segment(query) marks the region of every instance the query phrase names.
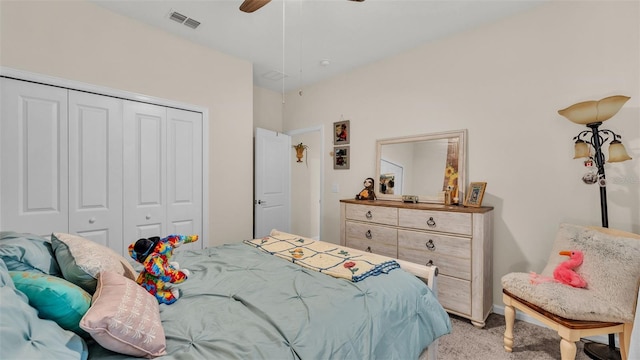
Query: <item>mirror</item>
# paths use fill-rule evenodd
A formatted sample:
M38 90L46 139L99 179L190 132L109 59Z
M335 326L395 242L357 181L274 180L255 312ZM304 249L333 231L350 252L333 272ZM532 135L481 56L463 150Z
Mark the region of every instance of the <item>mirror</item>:
M466 145L467 129L461 130L397 138L381 139L376 142L377 151L376 168L376 193L378 198L382 200L402 200L402 195L416 195L420 202L444 203L445 190L450 189L453 197L458 197L458 203L463 203L463 193L466 188Z

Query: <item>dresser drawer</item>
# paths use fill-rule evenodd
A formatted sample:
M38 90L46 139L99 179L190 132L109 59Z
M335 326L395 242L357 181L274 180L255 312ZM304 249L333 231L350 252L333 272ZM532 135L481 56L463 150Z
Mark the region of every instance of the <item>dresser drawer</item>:
M413 251L422 253L426 256L432 254L445 255L469 259L471 258L471 239L462 237L449 236L436 233L412 231L406 230L398 230L398 246L407 249L407 251Z
M398 224L398 209L389 207L348 204L347 204L346 203L345 211L345 215L347 219L357 220L361 221L397 226Z
M471 260L469 259L460 258L432 253L420 252L402 247L398 246L398 259L407 261L423 265L432 264L438 267L441 274L450 276L466 280L471 280Z
M472 214L468 213L423 210L405 209L400 208L398 215L398 222L399 226L404 227L445 232L466 235L472 235Z
M438 300L445 309L466 315L471 315L471 282L454 278L444 275L440 275L438 278Z
M347 221L345 225L346 227L346 246L359 250L372 252L376 254L397 258L397 230L394 228L369 224L358 223Z

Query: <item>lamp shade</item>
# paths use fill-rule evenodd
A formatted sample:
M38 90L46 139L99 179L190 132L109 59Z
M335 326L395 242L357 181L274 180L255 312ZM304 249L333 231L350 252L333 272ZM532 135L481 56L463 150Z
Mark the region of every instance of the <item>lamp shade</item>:
M620 95L614 95L616 96L607 97L597 101L589 101L577 103L566 108L558 111L558 113L574 123L585 125L597 122L602 122L607 120L614 116L620 109L631 97Z
M610 144L609 149L609 156L607 162L620 162L632 159L627 153L625 147L621 142L617 140L613 140Z
M590 157L590 153L589 146L587 143L582 140L578 140L575 142L574 153L574 159L583 158L588 158Z

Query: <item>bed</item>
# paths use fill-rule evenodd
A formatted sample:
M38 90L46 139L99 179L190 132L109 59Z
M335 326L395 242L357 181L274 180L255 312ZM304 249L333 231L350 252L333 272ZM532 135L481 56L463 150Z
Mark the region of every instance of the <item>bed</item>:
M124 301L125 294L143 289L128 278L132 266L124 258L99 245L71 234L53 234L50 242L33 234L0 233L1 317L2 325L0 352L11 358L31 358L40 355L85 359L123 359L160 356L164 359L401 359L434 358L437 339L451 331L450 319L425 281L431 275L431 286L435 285L434 272L425 272L419 277L402 269L387 269L355 281L330 275L285 259L250 243L236 243L196 250L177 251L172 259L191 272L186 282L174 286L180 289L180 299L172 305L158 305L154 297L142 295L143 301L131 295ZM80 329L65 330L53 320L42 320L42 309L34 310L33 293L26 297L18 285L25 273L57 278L93 291L88 308L82 315ZM157 322L153 331L136 335L134 323L128 335L119 338L113 328L106 330L123 311L133 311L137 303L143 304L137 310L149 314L146 325ZM86 257L109 257L112 261L86 265L75 248L80 248ZM36 264L27 255L36 252L45 259ZM86 272L72 278L69 268ZM97 323L86 320L97 315ZM416 274L424 270L409 269ZM19 279L13 285L8 279ZM146 303L149 297L156 303Z

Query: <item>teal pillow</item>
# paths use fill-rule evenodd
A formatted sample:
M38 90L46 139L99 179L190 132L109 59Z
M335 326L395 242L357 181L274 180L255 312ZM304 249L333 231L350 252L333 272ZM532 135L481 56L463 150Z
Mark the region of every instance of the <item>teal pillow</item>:
M55 321L61 328L72 331L82 336L89 336L86 332L79 327L79 323L81 319L90 307L92 298L88 293L79 287L61 278L33 272L11 271L9 272L16 288L27 296L29 304L38 311L38 316L43 319L47 319Z
M56 276L61 276L61 271L55 258L51 243L46 238L36 235L30 234L18 233L11 231L0 232L0 257L5 263L9 270L18 271L35 271Z
M51 320L45 320L38 317L37 310L30 306L23 294L12 286L0 286L0 334L2 353L2 359L77 359L86 360L88 356L88 349L84 340L75 333L63 329ZM0 265L0 274L4 271Z

